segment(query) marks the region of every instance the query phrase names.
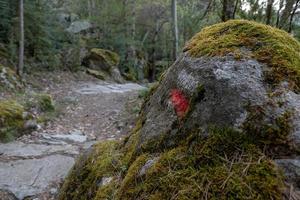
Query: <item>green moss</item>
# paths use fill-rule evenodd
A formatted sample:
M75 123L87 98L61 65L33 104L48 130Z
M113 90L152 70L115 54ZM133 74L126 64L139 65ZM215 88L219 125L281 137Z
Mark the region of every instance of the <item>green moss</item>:
M261 106L252 106L248 108L248 114L247 118L243 124L243 130L247 133L251 135L253 140L255 140L257 145L263 146L268 145L269 147L270 150L272 146L280 146L289 145L289 137L292 129L291 122L292 112L285 112L281 115L273 119L269 119L272 121L266 121L267 117L267 111Z
M130 165L130 167L127 172L126 175L122 181L122 182L117 192L116 198L119 199L137 199L139 196L139 188L136 187L136 183L143 180L142 177L139 177L139 173L141 169L145 164L147 162L148 156L149 155L144 154L140 156Z
M234 20L218 24L205 28L190 41L185 48L189 55L194 57L209 56L223 56L229 53L233 53L236 58L247 57L251 57L263 63L264 63L272 69L271 73L266 74L266 80L272 84L276 84L283 80L289 80L291 88L297 91L300 91L300 44L286 32L269 26L250 21L242 20Z
M101 80L105 80L105 77L108 76L103 73L103 72L95 70L89 69L86 70L87 74L88 74L95 77L96 78L100 79Z
M24 108L16 102L14 101L0 101L0 141L5 142L12 141L15 137L19 136L20 131L23 129L24 125L24 117L23 119Z
M41 111L44 112L50 112L55 110L55 107L54 102L51 96L52 95L46 94L38 94L37 96L36 94L37 102L38 106Z
M118 176L122 171L122 164L120 161L120 153L117 151L118 147L118 143L114 142L105 142L95 146L93 150L89 155L85 155L80 158L78 163L76 164L66 180L63 186L60 194L59 199L66 199L64 200L75 199L80 200L93 199L96 195L100 182L103 177L111 177Z
M161 154L159 159L147 172L146 177L138 178L138 171L145 161L145 156L138 157L136 161L132 164L133 169L128 171L130 179L123 180L122 185L126 190L119 190L122 195L119 199L134 199L138 196L141 199L154 199L158 197L161 199L202 199L206 197L210 199L282 199L283 179L272 161L265 157L258 148L251 144L246 143L246 135L230 130L213 130L211 138L205 139L196 135L191 141L187 141L186 145L179 146Z
M92 50L91 48L91 53L92 57L103 59L106 62L111 66L117 66L119 64L120 60L120 59L119 55L113 52L108 50L102 49L93 48Z
M60 199L94 199L98 200L111 199L117 200L138 199L216 199L282 199L284 187L284 179L280 172L272 161L264 155L253 139L248 134L235 131L231 129L220 129L212 128L208 137L204 137L198 132L192 133L180 142L178 146L154 153L143 153L140 155L130 152L130 160L126 153L135 150L135 141L131 138L125 143L131 147L125 146L126 152L123 147L111 142L98 145L90 156L83 161L79 162L81 166L79 171L77 164L69 176L63 187ZM140 170L151 157L156 157L158 158L147 171L145 175L140 175ZM97 180L101 180L102 177L116 177L108 185L97 187Z

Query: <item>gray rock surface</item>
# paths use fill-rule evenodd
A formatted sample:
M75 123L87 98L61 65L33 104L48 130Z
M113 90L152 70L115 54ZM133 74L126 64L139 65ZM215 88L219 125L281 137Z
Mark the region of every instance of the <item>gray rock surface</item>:
M283 159L279 159L275 160L276 164L282 169L286 178L291 185L292 183L294 187L300 189L300 157L295 157L297 158Z
M290 134L294 139L293 143L297 144L296 139L300 136L299 132L300 102L300 95L294 93L280 84L273 92L281 90L280 100L276 97L270 97L271 87L265 80L264 73L268 70L267 67L253 59L248 59L236 60L231 56L207 58L206 57L194 59L184 54L167 72L160 85L145 106L143 119L144 123L141 130L140 144L142 145L159 138L166 133L170 139L166 145L173 145L172 137L180 133L178 124L179 119L172 104L170 96L172 90L177 90L182 92L190 102L191 98L197 101L189 105L191 110L185 120L184 126L179 127L187 132L197 128L202 129L204 135L208 133L209 126L226 127L234 127L239 130L249 115L249 108L257 106L261 107L264 111L265 115L262 123L267 124L275 124L276 119L280 117L287 112L292 112L290 124L293 128ZM200 93L198 88L203 88Z
M36 159L20 160L8 162L0 162L0 187L8 190L12 192L20 199L28 196L32 196L42 192L46 189L49 183L56 181L65 177L74 164L74 158L66 156L58 155L52 155L44 158Z
M41 157L57 153L61 153L66 154L75 155L79 154L79 150L78 147L70 144L62 145L53 145L33 144L28 144L21 142L13 142L11 143L5 144L1 144L0 147L0 161L3 156L16 157Z
M105 84L101 85L90 83L91 84L86 84L84 85L80 88L75 91L81 94L91 95L92 94L99 94L104 93L102 94L120 93L124 93L132 91L141 90L145 89L146 88L138 84L133 83L121 84Z

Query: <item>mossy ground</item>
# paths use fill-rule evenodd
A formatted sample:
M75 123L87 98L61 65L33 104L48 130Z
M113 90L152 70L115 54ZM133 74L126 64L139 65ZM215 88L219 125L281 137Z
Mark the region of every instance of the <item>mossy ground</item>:
M33 130L26 130L25 123L29 120L35 120L35 116L39 124L50 120L57 116L58 112L57 113L55 107L54 102L51 96L47 94L33 94L27 95L23 93L17 93L12 95L9 100L0 100L0 142L9 142L25 134L29 134L28 133ZM32 113L36 113L36 115L32 115Z
M23 107L23 106L14 101L0 101L0 142L7 142L19 136L19 133L23 128L25 120L23 114L25 111Z
M94 148L93 153L79 162L72 171L65 183L59 199L94 199L98 200L111 199L218 199L282 199L284 186L283 177L273 162L269 158L264 155L259 147L249 135L229 129L220 129L212 128L210 136L207 138L203 137L199 131L191 134L177 146L163 151L160 150L149 153L145 152L135 153L135 137L131 137L126 141L125 146L114 142L109 142L100 144ZM145 174L140 174L141 169L147 161L154 158L158 158ZM113 177L113 179L108 185L102 186L99 183L102 177ZM140 124L133 134L138 135Z
M266 80L273 84L277 84L284 80L288 80L290 84L290 87L299 92L300 90L300 43L289 35L287 32L265 25L250 21L242 20L233 20L223 23L214 25L203 29L202 31L192 38L190 42L186 45L185 50L190 55L194 57L209 56L224 56L232 52L237 59L245 57L251 57L265 64L272 69L271 73L266 74Z

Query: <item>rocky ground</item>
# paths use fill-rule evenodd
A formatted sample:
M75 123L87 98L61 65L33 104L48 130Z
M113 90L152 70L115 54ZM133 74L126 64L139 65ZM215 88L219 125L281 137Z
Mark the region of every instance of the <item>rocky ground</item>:
M83 151L89 148L98 141L109 140L118 140L122 138L133 125L141 104L141 99L138 98L139 91L146 88L137 84L128 83L126 84L119 84L109 83L85 77L72 77L68 74L62 75L53 75L49 78L45 78L37 77L32 81L31 86L49 93L53 96L60 114L59 117L29 135L24 136L16 141L6 144L0 144L0 191L0 200L17 198L18 199L55 199L55 196L63 179L72 167L77 156Z

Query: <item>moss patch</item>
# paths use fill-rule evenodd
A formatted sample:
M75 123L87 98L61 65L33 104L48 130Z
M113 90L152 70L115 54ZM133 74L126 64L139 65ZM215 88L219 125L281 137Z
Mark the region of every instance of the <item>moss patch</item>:
M80 200L93 199L98 191L100 182L103 177L110 177L119 176L119 173L121 173L122 165L120 158L121 154L117 151L118 147L118 143L114 142L105 142L98 145L94 147L93 152L87 156L85 155L80 158L78 163L76 164L66 180L61 192L59 199L66 199L64 200L75 199ZM107 192L111 191L108 188L106 191Z
M261 199L282 199L284 186L283 177L272 161L264 155L260 149L247 134L242 133L229 129L211 129L211 133L209 137L205 138L198 132L193 133L187 137L177 146L161 152L154 153L130 154L130 160L126 153L134 149L132 138L128 139L126 146L131 143L130 147L124 153L124 147L120 147L117 143L104 143L97 146L92 154L85 161L78 162L77 166L81 165L80 170L75 166L64 185L60 199L85 199L89 198L98 200L107 199L181 199ZM146 174L140 174L141 169L151 157L158 157L157 161L146 171ZM116 177L110 184L103 186L97 186L97 180L108 176Z
M54 102L51 95L45 94L39 94L37 95L36 96L37 102L38 108L39 106L40 111L45 112L50 112L55 110L55 107Z
M271 73L266 73L266 81L276 84L283 80L289 80L291 87L296 91L300 92L300 43L289 35L287 32L265 25L250 21L242 20L233 20L227 22L218 24L205 28L190 41L185 48L189 55L194 57L209 56L223 56L233 52L236 58L247 57L251 57L263 63L264 63L272 69Z
M108 64L111 66L117 66L119 64L120 60L120 59L119 55L113 52L108 50L102 49L93 48L92 50L91 48L91 58L103 60Z
M23 129L25 121L23 116L24 110L23 106L14 101L0 101L0 142L6 142L10 141L19 136L19 132Z

